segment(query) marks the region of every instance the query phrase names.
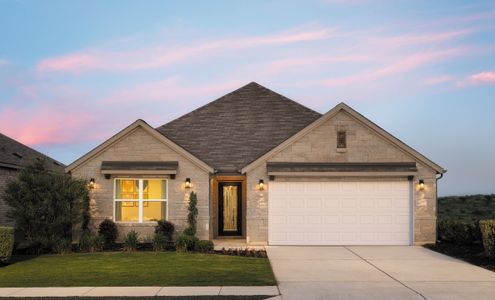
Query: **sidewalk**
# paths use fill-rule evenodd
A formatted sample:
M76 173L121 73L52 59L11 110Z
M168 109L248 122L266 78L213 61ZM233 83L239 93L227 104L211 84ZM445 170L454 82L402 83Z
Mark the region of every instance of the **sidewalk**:
M189 287L139 287L54 287L32 288L0 288L0 297L83 297L109 297L113 296L122 297L168 296L252 296L257 295L276 296L280 294L277 286L221 286Z

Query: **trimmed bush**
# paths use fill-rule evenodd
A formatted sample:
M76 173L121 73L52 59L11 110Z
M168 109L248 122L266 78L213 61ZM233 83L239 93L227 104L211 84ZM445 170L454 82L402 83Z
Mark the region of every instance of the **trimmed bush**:
M481 234L479 226L477 222L467 222L456 220L442 220L438 222L438 235L440 240L457 244L472 244L481 241Z
M481 231L483 244L485 252L488 258L495 259L495 220L483 220L479 222L480 229Z
M177 251L181 252L194 251L196 248L196 244L200 241L197 237L183 233L177 237L176 245Z
M105 219L104 221L100 223L98 231L98 234L102 236L104 240L104 244L106 248L109 248L113 246L118 236L118 230L116 225L113 221L109 219Z
M189 211L187 220L188 224L188 226L184 231L184 233L191 236L195 236L197 232L197 217L198 213L197 204L197 196L195 192L191 192L190 195L189 200L188 211Z
M14 228L10 227L0 227L0 261L3 262L7 262L10 258L12 254L14 243Z
M58 254L67 254L71 252L72 250L72 243L71 239L61 238L63 239L56 240L51 247L52 251Z
M195 250L201 252L212 252L214 249L214 243L210 240L201 240L197 242L195 246Z
M130 230L126 235L124 241L124 249L125 251L132 252L137 250L138 241L139 237L139 233L134 230Z
M94 234L91 232L86 232L81 236L79 244L79 250L85 252L98 252L103 250L105 242L103 237L99 235Z
M162 251L166 250L168 244L168 240L166 236L161 233L157 233L153 236L152 241L152 246L154 251Z
M173 235L175 231L175 227L173 223L166 220L159 220L156 227L155 228L155 233L163 235L167 240L168 241L172 241L173 239Z

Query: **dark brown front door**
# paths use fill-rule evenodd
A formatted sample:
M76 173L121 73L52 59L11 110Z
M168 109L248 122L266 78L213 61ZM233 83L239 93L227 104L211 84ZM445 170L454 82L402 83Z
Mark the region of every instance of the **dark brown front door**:
M238 236L242 235L242 182L219 182L218 187L219 188L218 193L219 197L218 201L219 207L219 236Z

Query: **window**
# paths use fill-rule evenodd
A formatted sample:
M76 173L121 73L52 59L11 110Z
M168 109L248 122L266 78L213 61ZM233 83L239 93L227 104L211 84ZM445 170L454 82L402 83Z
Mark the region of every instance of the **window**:
M167 214L168 192L166 179L138 179L123 178L119 179L115 179L114 199L115 215L115 221L120 222L146 222L157 221L163 219L167 219Z
M346 132L344 131L338 131L337 134L337 148L346 148Z

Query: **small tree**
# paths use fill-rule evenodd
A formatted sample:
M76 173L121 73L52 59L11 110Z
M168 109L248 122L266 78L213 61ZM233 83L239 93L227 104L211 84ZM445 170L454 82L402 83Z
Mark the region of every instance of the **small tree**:
M6 215L15 221L16 227L32 245L38 245L43 248L59 248L61 244L70 245L72 238L72 230L75 225L87 226L89 222L89 214L83 210L89 205L84 204L89 198L89 193L86 181L73 178L67 174L55 173L47 170L45 161L39 160L28 166L20 172L16 178L8 183L5 192L5 201L10 207Z
M195 192L191 192L190 194L189 201L188 212L189 210L187 222L188 220L188 227L184 230L184 234L192 236L195 236L197 231L197 217L198 213L197 204L197 196Z

